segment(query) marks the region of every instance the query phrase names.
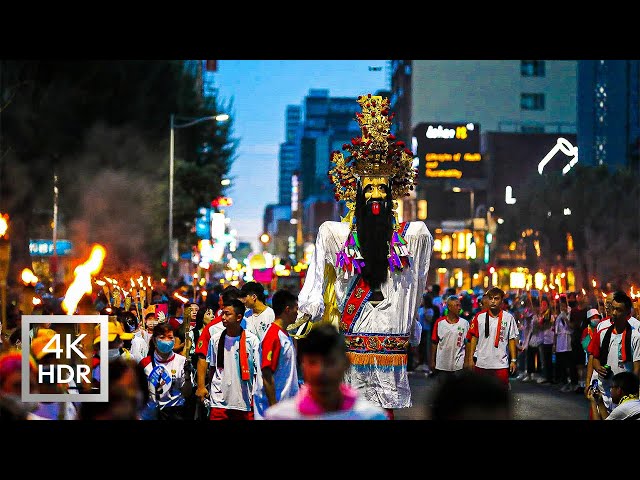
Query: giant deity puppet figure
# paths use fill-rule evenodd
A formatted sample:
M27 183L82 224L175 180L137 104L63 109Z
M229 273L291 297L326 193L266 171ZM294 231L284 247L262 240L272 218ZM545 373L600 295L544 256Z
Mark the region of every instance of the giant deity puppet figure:
M417 313L425 288L434 239L423 221L399 222L397 218L398 201L412 190L417 172L413 167L412 152L389 131L393 114L389 115L389 99L368 94L357 98L363 112L355 115L363 135L342 146L349 154L346 158L340 151L332 151L329 176L335 186L335 200L345 200L348 212L341 222L327 221L321 225L316 239L315 248L299 298L299 318L289 329L297 338L302 337L319 322L330 322L345 335L351 365L344 379L365 398L386 409L393 419L393 409L411 407L411 395L407 372L408 349L419 344L420 333Z

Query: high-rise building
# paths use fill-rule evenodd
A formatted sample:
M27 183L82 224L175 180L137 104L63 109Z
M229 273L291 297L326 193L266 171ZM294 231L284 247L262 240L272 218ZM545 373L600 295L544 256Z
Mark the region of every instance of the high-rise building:
M580 162L589 165L608 165L613 168L621 166L638 166L640 130L640 60L579 60L578 65L578 147Z
M577 60L394 60L392 64L391 111L396 113L394 134L412 146L418 171L416 191L402 204L403 220L421 219L425 221L436 238L433 263L430 272L431 280L445 287L452 286L466 289L486 281L479 266L489 262L489 244L485 240L492 224L491 212L513 206L517 181L524 183L527 175L538 174L535 167L561 136L565 142L575 141L577 113ZM498 175L505 169L515 174L508 177ZM557 162L552 168L561 168L566 162Z
M300 167L300 150L298 140L297 142L298 133L301 123L301 106L297 105L288 105L286 109L285 128L286 141L280 144L279 161L279 187L278 198L279 204L286 205L291 203L292 176Z

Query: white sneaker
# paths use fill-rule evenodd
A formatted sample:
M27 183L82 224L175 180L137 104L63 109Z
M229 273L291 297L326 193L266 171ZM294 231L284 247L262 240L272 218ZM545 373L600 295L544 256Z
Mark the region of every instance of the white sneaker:
M523 380L526 376L527 378L527 373L525 372L523 372L518 375L517 375L516 379L519 380Z
M415 369L415 371L423 372L428 370L428 366L425 364L419 364Z
M537 377L536 383L539 384L548 383L548 381L547 379L543 377L539 377L538 379Z
M530 374L527 374L522 378L522 382L529 382L534 380L532 376Z

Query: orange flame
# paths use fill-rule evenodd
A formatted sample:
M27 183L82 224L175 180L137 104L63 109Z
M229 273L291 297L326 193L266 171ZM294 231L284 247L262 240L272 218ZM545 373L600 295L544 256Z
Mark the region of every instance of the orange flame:
M188 298L182 296L176 292L175 292L173 296L177 299L181 301L185 304L188 302Z
M34 275L34 273L28 268L24 268L21 273L21 279L24 284L27 285L32 284L30 285L34 285L38 282L38 277Z
M42 304L42 300L41 299L37 297L33 297L32 300L32 302L33 306L37 306Z
M76 267L74 271L75 279L69 287L62 302L61 306L67 314L73 314L79 301L85 293L87 294L92 293L91 276L96 274L101 270L106 253L105 247L97 244L93 246L89 259L84 263Z
M596 285L596 280L594 279L593 278L592 283L592 284L595 289Z
M9 215L5 213L6 214L0 214L0 237L5 237L6 239L7 230L8 232L8 227Z
M584 288L580 289L582 290L582 294L585 295L586 295L586 292Z
M150 276L147 276L147 283L149 287L152 287L151 278Z

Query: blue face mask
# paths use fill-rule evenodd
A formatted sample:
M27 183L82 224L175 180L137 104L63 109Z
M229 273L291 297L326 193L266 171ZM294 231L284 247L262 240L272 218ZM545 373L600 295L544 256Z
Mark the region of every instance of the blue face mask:
M599 321L600 320L592 320L591 319L590 324L592 327L596 327L598 325Z
M118 348L114 348L116 349L108 349L108 358L109 360L113 360L119 357L120 355L120 349Z
M165 354L171 352L173 349L175 342L174 340L165 341L161 340L157 340L156 345L158 349L158 351Z

